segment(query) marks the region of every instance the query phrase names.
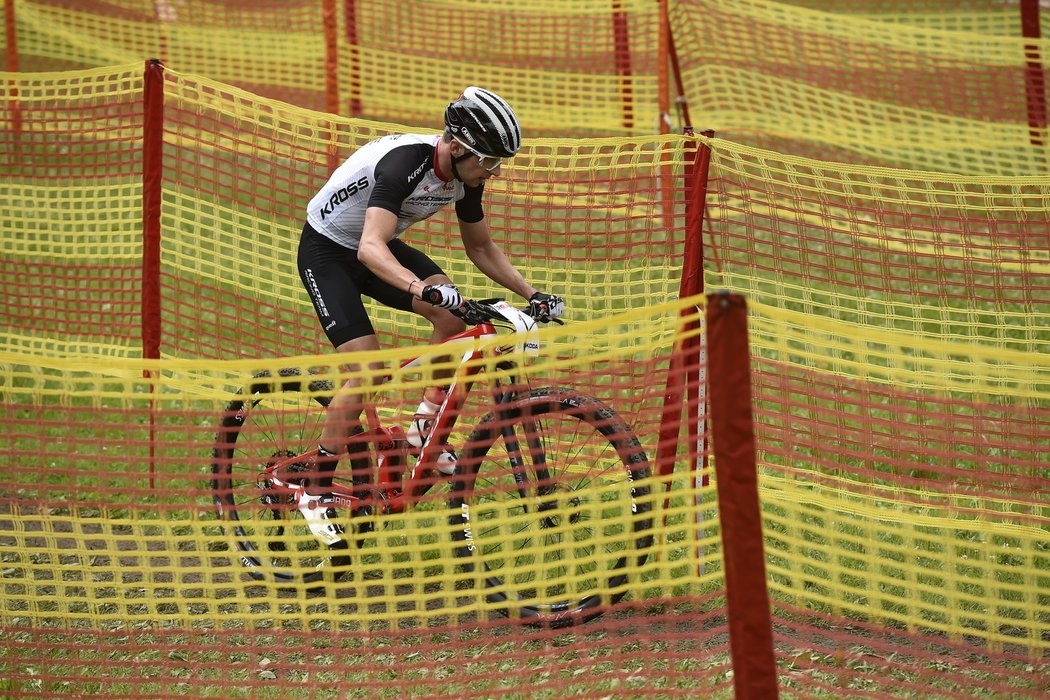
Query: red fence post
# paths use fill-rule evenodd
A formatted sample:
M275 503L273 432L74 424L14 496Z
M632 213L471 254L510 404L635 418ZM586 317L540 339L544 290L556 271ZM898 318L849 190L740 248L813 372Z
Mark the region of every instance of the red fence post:
M708 358L710 370L710 394L718 505L724 553L726 592L736 700L765 700L778 697L778 691L770 609L766 579L762 518L758 495L757 466L751 404L751 381L746 304L742 296L734 294L708 295L707 318Z
M17 30L15 8L15 0L4 0L5 14L5 35L7 44L6 49L7 72L18 73L20 69L17 36ZM10 90L11 99L11 118L12 132L16 135L20 134L22 125L20 104L17 99L18 93L17 87L12 86Z
M1045 80L1040 50L1037 43L1025 44L1026 69L1025 74L1026 100L1028 107L1028 119L1030 130L1030 141L1033 146L1043 146L1047 125L1047 114ZM1039 39L1041 35L1040 22L1040 0L1021 0L1021 13L1022 35L1026 38Z
M633 74L631 60L629 33L629 19L623 8L622 0L612 0L612 15L614 50L614 62L620 83L619 87L622 103L622 125L627 132L632 133L634 126L633 101Z
M164 71L162 63L156 58L146 61L143 98L144 115L143 124L143 183L142 187L143 235L141 306L142 356L146 359L159 359L162 329L162 305L160 279L161 265L161 222L163 171L164 118ZM149 463L150 487L154 487L155 459L155 406L151 390ZM153 375L146 369L143 376L148 379Z
M692 183L691 196L686 203L686 229L693 232L687 239L680 297L701 294L704 290L703 266L704 260L703 235L703 222L709 185L711 148L705 141L698 142L695 161L687 176ZM686 339L687 408L693 411L687 424L688 444L696 446L698 462L697 469L702 473L701 480L696 486L707 485L707 476L700 461L706 452L706 445L702 439L707 421L707 370L703 336L697 319L692 326L698 333ZM706 130L701 134L709 139L714 137L714 130ZM686 127L687 134L692 135L692 127Z
M336 0L322 0L322 24L324 29L325 51L324 74L325 96L325 110L334 114L339 114L339 86L338 25Z
M19 72L19 60L17 40L17 30L15 6L15 0L4 0L5 22L5 36L7 44L6 48L7 72Z
M696 406L698 412L688 418L688 432L691 445L697 445L701 420L700 405L701 337L695 332L700 324L698 320L684 323L682 331L687 337L672 350L666 384L656 462L658 476L664 477L672 474L681 430L681 416L683 396L688 388L691 406ZM692 166L686 168L686 218L683 268L678 298L686 298L703 292L703 259L702 226L708 188L711 150L707 143L698 141ZM714 131L704 131L705 136L712 138ZM690 382L689 376L697 377Z
M142 352L145 359L156 359L160 357L161 327L160 261L163 160L164 124L164 67L158 59L151 59L146 62L144 82L143 163L143 247L141 300L142 306Z
M361 75L361 62L357 26L357 11L356 0L345 0L344 14L345 20L345 29L350 58L350 65L348 69L350 92L348 107L348 116L357 117L361 115L363 109L361 97L362 90Z
M668 33L668 44L669 56L671 64L671 70L674 76L677 95L675 99L676 107L679 113L680 123L686 125L692 124L689 114L688 105L686 98L684 83L681 72L673 31L669 28ZM686 126L687 130L692 127ZM668 20L669 27L671 22Z

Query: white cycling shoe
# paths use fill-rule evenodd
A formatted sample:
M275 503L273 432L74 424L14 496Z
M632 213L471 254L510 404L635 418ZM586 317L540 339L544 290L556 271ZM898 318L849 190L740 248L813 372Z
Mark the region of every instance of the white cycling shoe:
M331 546L343 541L344 529L332 519L337 515L335 509L330 505L334 500L332 494L313 495L300 491L297 502L297 506L307 523L311 533L326 545Z
M406 440L413 448L421 449L429 435L433 425L433 419L438 407L425 400L420 407L420 411L413 418L406 433ZM456 469L457 457L454 451L446 448L438 457L437 469L444 475L453 475ZM423 412L426 403L435 408L430 412Z

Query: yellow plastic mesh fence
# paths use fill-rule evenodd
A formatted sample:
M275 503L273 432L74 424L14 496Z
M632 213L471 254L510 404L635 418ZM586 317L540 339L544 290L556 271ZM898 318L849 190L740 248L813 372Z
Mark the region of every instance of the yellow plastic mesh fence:
M715 139L705 141L712 148L704 247L706 287L739 289L751 298L752 372L770 587L784 681L836 693L846 672L853 690L921 697L983 693L1026 696L1044 691L1050 655L1050 572L1047 492L1050 458L1050 285L1048 180L1044 178L965 178L942 174L846 166L791 157ZM1034 669L1036 684L1021 680Z
M671 444L670 463L659 462L667 369L684 304L674 302L680 271L687 138L532 141L486 192L495 236L529 278L568 297L572 324L542 332L540 356L488 355L471 363L522 397L499 414L487 382L479 382L458 413L451 440L470 479L450 480L421 468L417 483L391 481L415 464L400 434L431 377L430 367L403 369L423 332L400 314L374 309L385 344L406 346L375 354L390 382L373 402L371 515L356 511L353 484L336 478L336 516L354 549L330 551L302 516L302 470L317 442L322 408L345 378L334 371L293 262L305 204L338 159L368 139L403 127L323 116L194 76L165 72L162 132L145 129L142 65L79 72L4 75L3 284L8 302L0 313L3 461L16 484L0 504L4 690L21 693L320 695L317 684L334 683L332 693L476 695L536 686L553 696L583 692L664 692L679 687L725 690L731 681L712 491L691 471L704 457ZM144 266L143 151L161 138L160 186L161 361L142 360ZM472 298L495 293L457 252L447 213L405 236L434 256ZM520 492L510 457L520 453L541 486ZM558 624L604 612L580 632L560 632ZM527 450L507 443L502 428L516 427ZM507 368L512 356L529 371Z
M370 0L297 0L293 2L182 0L128 0L68 3L63 0L17 0L17 64L22 71L67 70L159 58L173 69L199 74L264 95L317 110L432 128L440 126L441 109L463 88L476 83L498 92L514 104L530 136L658 134L656 55L659 23L659 4L645 0L492 3L485 0L466 0L455 3L415 0L393 3Z
M212 357L293 355L327 349L298 276L295 253L308 202L334 166L367 140L405 127L336 118L260 98L211 80L166 71L164 99L160 282L164 321L160 353L174 357ZM62 355L142 356L140 305L143 86L141 65L110 69L58 74L20 74L5 81L9 149L4 164L6 200L5 282L13 294L0 314L0 347ZM494 237L534 286L566 294L581 317L603 315L670 299L678 292L684 209L683 178L690 140L676 135L649 138L594 140L534 140L487 185L485 207ZM459 233L451 209L413 227L403 238L431 255L470 298L506 295L460 255ZM376 304L373 321L384 338L429 338L422 324ZM40 316L41 295L19 284L28 264L61 312Z
M5 295L0 315L0 349L30 353L126 356L140 354L142 267L142 69L138 66L71 73L16 76L3 82L2 151L0 161L3 221L0 273Z
M657 476L656 465L664 376L681 309L696 308L676 303L538 331L536 353L495 353L506 337L455 346L482 352L468 366L483 370L460 410L451 440L460 455L456 478L417 470L403 440L371 433L371 513L354 507L349 464L336 471L331 488L340 499L330 521L344 528L346 547L325 547L301 514L303 473L318 435L320 412L345 377L330 367L331 355L258 360L140 360L64 359L6 353L0 357L5 472L11 487L0 503L0 553L3 559L1 608L4 689L15 692L132 694L138 697L220 693L233 696L316 697L492 694L503 690L563 696L581 692L672 693L681 688L728 688L728 644L712 492L688 468L701 456L684 453L672 479ZM361 359L380 363L391 380L373 400L382 426L406 428L429 368L398 369L419 352L431 360L447 350L418 347L386 351ZM519 396L500 411L494 406L490 381ZM560 622L605 613L584 627L561 630ZM504 428L514 429L529 446L514 450ZM520 471L511 468L514 453L525 459ZM515 478L527 470L532 487Z
M1047 119L1044 60L1050 48L1047 40L1023 36L1020 4L986 0L970 2L807 2L676 0L667 3L667 34L661 42L660 3L641 0L551 2L407 0L399 3L357 0L297 0L293 2L212 2L208 0L125 0L71 3L64 0L15 0L6 52L0 53L9 70L63 70L112 65L158 57L175 70L191 72L310 109L434 129L449 96L469 84L481 84L506 96L515 106L529 136L640 136L683 126L688 115L697 129L713 129L733 141L830 160L974 174L1018 175L1046 173ZM1035 25L1048 13L1036 7Z
M346 40L339 41L340 93L351 101L349 113L400 123L436 125L435 117L448 101L449 90L472 84L488 86L512 102L530 135L625 135L658 133L657 60L659 5L645 0L506 2L467 1L454 3L411 0L393 5L383 2L348 2L341 27Z
M18 67L24 71L66 70L144 61L150 58L162 58L176 67L197 71L260 92L319 109L324 107L324 82L325 44L320 0L304 0L285 2L184 2L180 0L117 0L113 2L64 2L60 0L20 0L14 4L18 47Z
M915 4L865 3L835 3L834 12L763 0L736 1L691 0L670 5L685 92L697 128L712 129L729 140L814 158L977 175L1036 175L1046 173L1046 127L1045 72L1040 62L1050 51L1048 41L1022 37L1020 12L1016 4L973 5L956 10L977 15L1012 13L1012 31L1004 34L945 28L930 23L906 21L915 15ZM905 21L895 22L870 14L875 7L897 12ZM934 17L942 17L943 4L929 4Z
M492 416L490 392L480 383L463 407L451 437L472 480L439 478L402 513L391 494L372 496L389 515L334 516L354 541L352 550L324 550L292 501L324 402L339 384L291 262L305 202L336 161L369 137L405 127L315 114L179 71L166 71L161 180L162 360L141 360L143 82L141 65L71 73L3 75L3 188L0 380L4 472L16 483L0 504L2 679L15 694L242 695L490 695L527 689L541 695L731 693L728 635L715 495L694 470L706 454L682 443L671 465L659 464L665 378L683 312L697 301L671 302L681 273L682 181L694 141L680 137L530 141L488 193L495 234L531 279L559 284L570 301L570 325L543 329L539 356L518 356L534 386L565 388L524 400L518 413ZM1048 672L1047 437L1050 433L1046 179L975 177L837 165L704 138L712 151L704 245L706 287L740 290L752 299L753 386L769 578L781 688L795 695L1041 696ZM427 378L400 362L419 353L423 329L375 309L388 350L375 356L389 376L375 419L385 427L404 427ZM501 427L550 438L551 464L570 463L543 491L519 493ZM472 297L493 292L454 251L451 219L436 217L409 238L440 260ZM593 602L601 617L569 630L523 626L536 613L558 617L566 600ZM413 464L396 437L375 432L371 467ZM473 364L515 389L523 378L491 358ZM642 486L636 451L644 451L652 473ZM595 397L619 419L577 394Z
M331 168L368 140L405 127L335 118L264 100L213 81L169 71L166 80L165 115L164 274L174 288L165 309L175 318L215 320L165 340L164 351L175 356L226 356L230 349L218 346L233 336L241 345L289 354L316 349L319 333L297 272L295 251L309 200L325 181ZM678 292L684 215L683 177L689 140L677 135L644 138L592 140L532 140L485 185L485 212L494 238L537 289L564 290L581 316L603 315L670 299ZM431 255L470 298L506 295L462 256L454 210L450 208L407 230L402 239ZM428 338L430 331L399 314L377 306L372 317L381 333L396 337ZM218 310L190 308L218 298Z
M862 4L845 0L785 0L782 4L826 12L853 14L882 22L929 28L928 29L998 34L1006 36L1017 36L1020 30L1019 5L1024 3L1009 4L994 0L868 0Z

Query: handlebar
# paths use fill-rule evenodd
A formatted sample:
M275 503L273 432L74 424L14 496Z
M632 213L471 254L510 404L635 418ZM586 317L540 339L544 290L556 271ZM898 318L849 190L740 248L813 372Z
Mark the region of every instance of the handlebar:
M462 319L469 325L477 325L504 317L491 305L504 301L495 299L476 300L464 299L459 307L454 309L449 309L452 314ZM422 290L420 299L435 306L440 305L442 298L441 292L428 286ZM537 321L547 323L553 322L563 326L564 322L556 318L545 318L534 316L528 311L524 312Z
M469 325L479 325L490 321L504 319L503 315L496 310L492 305L503 300L497 299L491 299L479 300L465 299L460 307L456 309L450 309L451 313L461 319ZM533 317L536 321L545 322L551 322L561 325L565 324L562 320L555 318L542 319Z

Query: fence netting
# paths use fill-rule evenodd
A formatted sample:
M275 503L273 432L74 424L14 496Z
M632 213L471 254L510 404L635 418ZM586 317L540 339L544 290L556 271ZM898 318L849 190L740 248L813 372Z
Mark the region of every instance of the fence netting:
M430 1L297 0L291 3L176 0L71 3L60 0L16 0L1 58L8 70L49 71L90 68L160 58L167 66L311 109L422 128L437 128L450 95L473 83L495 90L513 103L529 137L640 136L692 127L713 130L736 142L828 160L979 175L1030 175L1046 173L1047 122L1045 61L1050 45L1037 35L1041 14L1023 20L1022 3L994 2L811 2L670 0L665 28L661 28L660 3L644 0L502 3L473 0L453 6Z
M573 454L548 450L549 461L571 460L557 483L586 482L582 491L557 495L573 501L574 515L546 526L545 536L528 536L527 516L507 501L500 481L511 473L494 448L482 463L471 527L485 569L464 567L463 542L456 539L453 480L442 476L412 509L383 516L338 516L355 543L346 563L337 566L304 528L270 526L295 513L294 506L266 498L259 473L287 450L311 449L320 410L298 413L292 409L312 395L287 391L292 375L340 382L329 355L261 360L104 361L3 354L0 388L4 396L3 439L11 489L2 504L4 675L21 690L96 692L160 696L180 687L190 694L322 693L480 695L530 686L556 695L580 691L669 691L678 685L725 687L728 653L719 577L717 528L711 493L689 469L699 456L684 454L675 474L660 478L655 468L663 389L666 368L680 304L631 313L631 323L610 319L540 332L541 353L530 361L532 389L551 386L598 398L634 431L654 474L629 486L638 492L633 504L622 498L627 482L605 479L596 465L618 457L599 441L565 443ZM591 566L624 572L615 590L626 597L586 627L565 631L524 626L507 602L493 598L492 576L504 576L511 597L587 595ZM394 378L382 393L381 416L386 425L407 427L424 379L397 366L422 347L376 354ZM485 388L479 388L461 412L453 443L466 448L470 434L494 408ZM233 438L222 430L235 402L250 397L249 419ZM279 566L291 578L256 580L241 557ZM582 422L551 416L542 420L552 445L558 430L580 431ZM633 548L646 533L653 535L642 558ZM641 531L632 509L651 514ZM215 499L238 515L223 520ZM236 440L236 453L228 459L223 446ZM632 327L640 322L649 330L642 340ZM247 430L251 421L266 421L265 430ZM260 388L260 376L283 379ZM311 578L324 565L333 577ZM613 425L604 413L595 425Z
M461 568L446 481L434 486L417 509L378 520L336 585L256 581L215 505L218 425L255 377L321 376L340 383L292 263L304 205L336 162L367 139L406 127L309 111L176 69L165 71L160 190L160 358L143 360L143 262L143 157L143 66L139 64L65 73L3 74L3 99L0 349L3 458L11 488L0 502L4 680L23 693L344 695L480 695L528 690L550 694L730 694L732 680L714 484L697 469L707 457L705 440L672 445L671 464L659 464L661 427L693 415L665 409L667 372L698 299L676 300L682 268L686 176L700 143L711 149L704 236L705 286L741 291L752 301L752 385L771 603L781 688L803 697L842 693L1039 696L1048 672L1047 561L1048 366L1047 181L1043 178L957 175L852 166L785 155L730 141L669 136L531 140L486 191L495 235L528 278L567 297L569 325L544 329L530 377L600 398L631 426L653 467L652 488L639 498L652 514L654 537L645 560L627 557L615 587L626 595L597 619L573 629L536 629L504 619L477 571ZM377 306L373 312L386 349L375 357L392 377L381 419L406 425L426 379L397 368L420 349L426 328ZM455 223L443 213L405 237L438 259L470 297L496 293L457 253ZM621 499L598 506L564 497L575 514L550 533L594 542L593 517L614 523L598 540L612 543L636 515ZM297 572L316 570L316 542L300 531L266 552ZM278 445L297 435L305 419L245 444L270 449L258 471L287 456ZM459 444L489 411L480 387L452 437ZM578 585L591 563L616 562L620 551L611 545L590 550L565 585ZM512 543L523 515L495 509L495 542ZM244 512L264 516L280 510L260 488ZM277 417L300 403L263 384ZM623 494L615 484L594 483L586 493ZM533 548L524 560L542 569L547 559ZM514 579L513 590L528 596L532 583Z
M944 174L841 165L769 152L714 138L712 148L704 251L707 288L741 290L749 299L756 440L762 477L770 592L786 676L809 680L833 693L841 668L856 672L850 686L862 691L951 695L954 689L1023 695L1025 686L1012 687L1032 662L1045 675L1047 653L1047 465L1050 461L1050 363L1046 319L1050 304L1048 247L1050 181L1044 178L968 178ZM951 661L965 649L977 662ZM1003 675L987 674L997 663L1008 669Z
M596 135L630 136L658 132L656 61L659 25L659 6L643 0L514 3L464 2L453 7L426 0L396 3L354 0L298 0L288 3L246 1L217 3L206 0L125 0L103 3L70 3L59 0L19 0L16 5L18 68L25 71L71 70L158 58L176 70L191 72L308 108L420 127L437 127L450 94L476 83L491 88L510 100L533 136Z

